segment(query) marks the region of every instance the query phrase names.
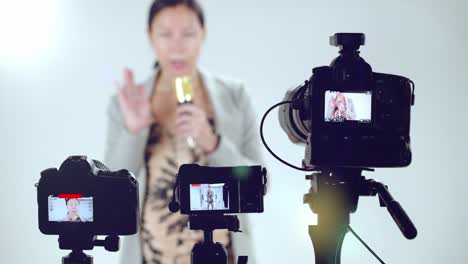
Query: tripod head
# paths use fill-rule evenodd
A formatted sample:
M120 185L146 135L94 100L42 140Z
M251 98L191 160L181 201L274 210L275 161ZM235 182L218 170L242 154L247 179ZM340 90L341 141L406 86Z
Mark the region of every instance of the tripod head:
M118 236L114 235L109 235L103 240L98 239L97 236L75 232L76 233L71 233L63 234L59 235L59 248L72 250L69 255L62 257L62 264L92 264L93 260L92 256L84 254L83 250L90 250L94 248L94 246L100 246L104 247L108 251L112 252L116 252L119 250L120 240Z

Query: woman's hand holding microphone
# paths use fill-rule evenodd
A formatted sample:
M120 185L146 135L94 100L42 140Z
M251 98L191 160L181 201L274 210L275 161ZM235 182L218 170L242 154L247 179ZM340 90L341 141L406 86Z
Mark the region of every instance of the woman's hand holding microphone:
M191 137L196 143L198 145L202 148L205 153L209 153L213 152L216 148L218 144L219 137L215 134L209 123L206 113L200 108L193 104L183 104L177 108L176 113L176 122L177 130L181 136L187 138Z
M131 133L136 134L149 127L152 121L152 112L150 99L142 85L136 85L133 73L130 69L125 69L123 75L124 79L122 84L117 81L115 82L118 94L119 105L124 118L126 127ZM196 145L201 147L206 153L210 153L214 151L218 144L219 138L214 132L209 123L206 113L199 107L194 104L182 104L176 108L176 125L178 134L183 137L187 138L191 137L195 141Z

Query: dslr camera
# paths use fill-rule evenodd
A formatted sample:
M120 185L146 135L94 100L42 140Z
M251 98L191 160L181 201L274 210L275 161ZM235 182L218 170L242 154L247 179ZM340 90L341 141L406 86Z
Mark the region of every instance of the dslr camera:
M105 165L98 161L89 159L85 156L70 156L61 165L59 169L51 168L41 171L41 177L38 184L36 183L39 221L39 229L43 234L52 235L75 235L79 234L100 235L128 235L135 234L138 229L139 210L138 197L138 183L132 174L126 170L110 171Z
M184 164L179 169L175 191L170 207L171 211L175 212L180 208L180 213L188 215L211 215L229 213L260 213L264 211L263 201L263 197L266 191L266 169L259 166L217 167L207 167L194 164ZM178 203L174 201L178 199Z
M222 244L213 240L213 231L219 229L226 229L233 232L240 232L240 221L236 215L226 215L224 214L249 213L262 213L264 209L263 198L266 192L267 174L266 169L259 166L215 167L208 167L195 164L183 164L179 169L176 180L173 197L168 209L175 214L180 209L181 214L189 215L189 226L191 230L204 230L204 240L194 245L191 255L191 264L198 264L212 263L217 264L227 264L227 252ZM249 256L238 256L237 264L246 264Z
M406 77L390 74L373 72L371 66L360 57L358 49L366 41L363 33L338 33L330 37L330 45L340 47L340 54L329 66L317 67L313 69L313 73L309 80L286 94L285 100L291 103L280 106L279 121L282 128L293 142L306 144L305 156L303 165L307 168L366 167L403 167L410 164L412 157L410 145L410 109L414 102L414 83Z

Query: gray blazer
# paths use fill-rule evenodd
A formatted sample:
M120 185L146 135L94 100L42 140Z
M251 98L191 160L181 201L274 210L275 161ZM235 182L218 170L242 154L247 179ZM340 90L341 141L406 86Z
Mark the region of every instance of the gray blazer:
M214 114L215 128L221 136L218 148L207 157L208 166L217 166L263 165L257 120L250 100L242 83L215 76L200 68L200 73L210 98ZM146 181L146 175L144 163L144 151L149 133L149 127L137 134L130 133L126 128L116 95L114 95L108 106L108 124L107 139L105 151L105 163L112 170L127 169L134 174L139 182L140 200L140 209L142 204ZM249 255L249 263L255 263L255 259L247 215L239 215L242 233L232 233L235 255ZM121 264L141 264L142 260L139 234L124 237L121 249ZM157 75L157 71L143 84L148 95L152 93L153 84Z

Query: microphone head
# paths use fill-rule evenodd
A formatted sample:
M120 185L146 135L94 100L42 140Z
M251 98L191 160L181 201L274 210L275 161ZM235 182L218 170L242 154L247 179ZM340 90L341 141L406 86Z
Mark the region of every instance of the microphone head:
M170 202L168 206L169 210L173 213L178 212L180 208L180 207L179 203L173 200L173 201Z
M174 82L174 86L176 94L177 99L179 104L190 103L192 102L193 98L192 78L189 76L180 76L182 77L177 77Z

